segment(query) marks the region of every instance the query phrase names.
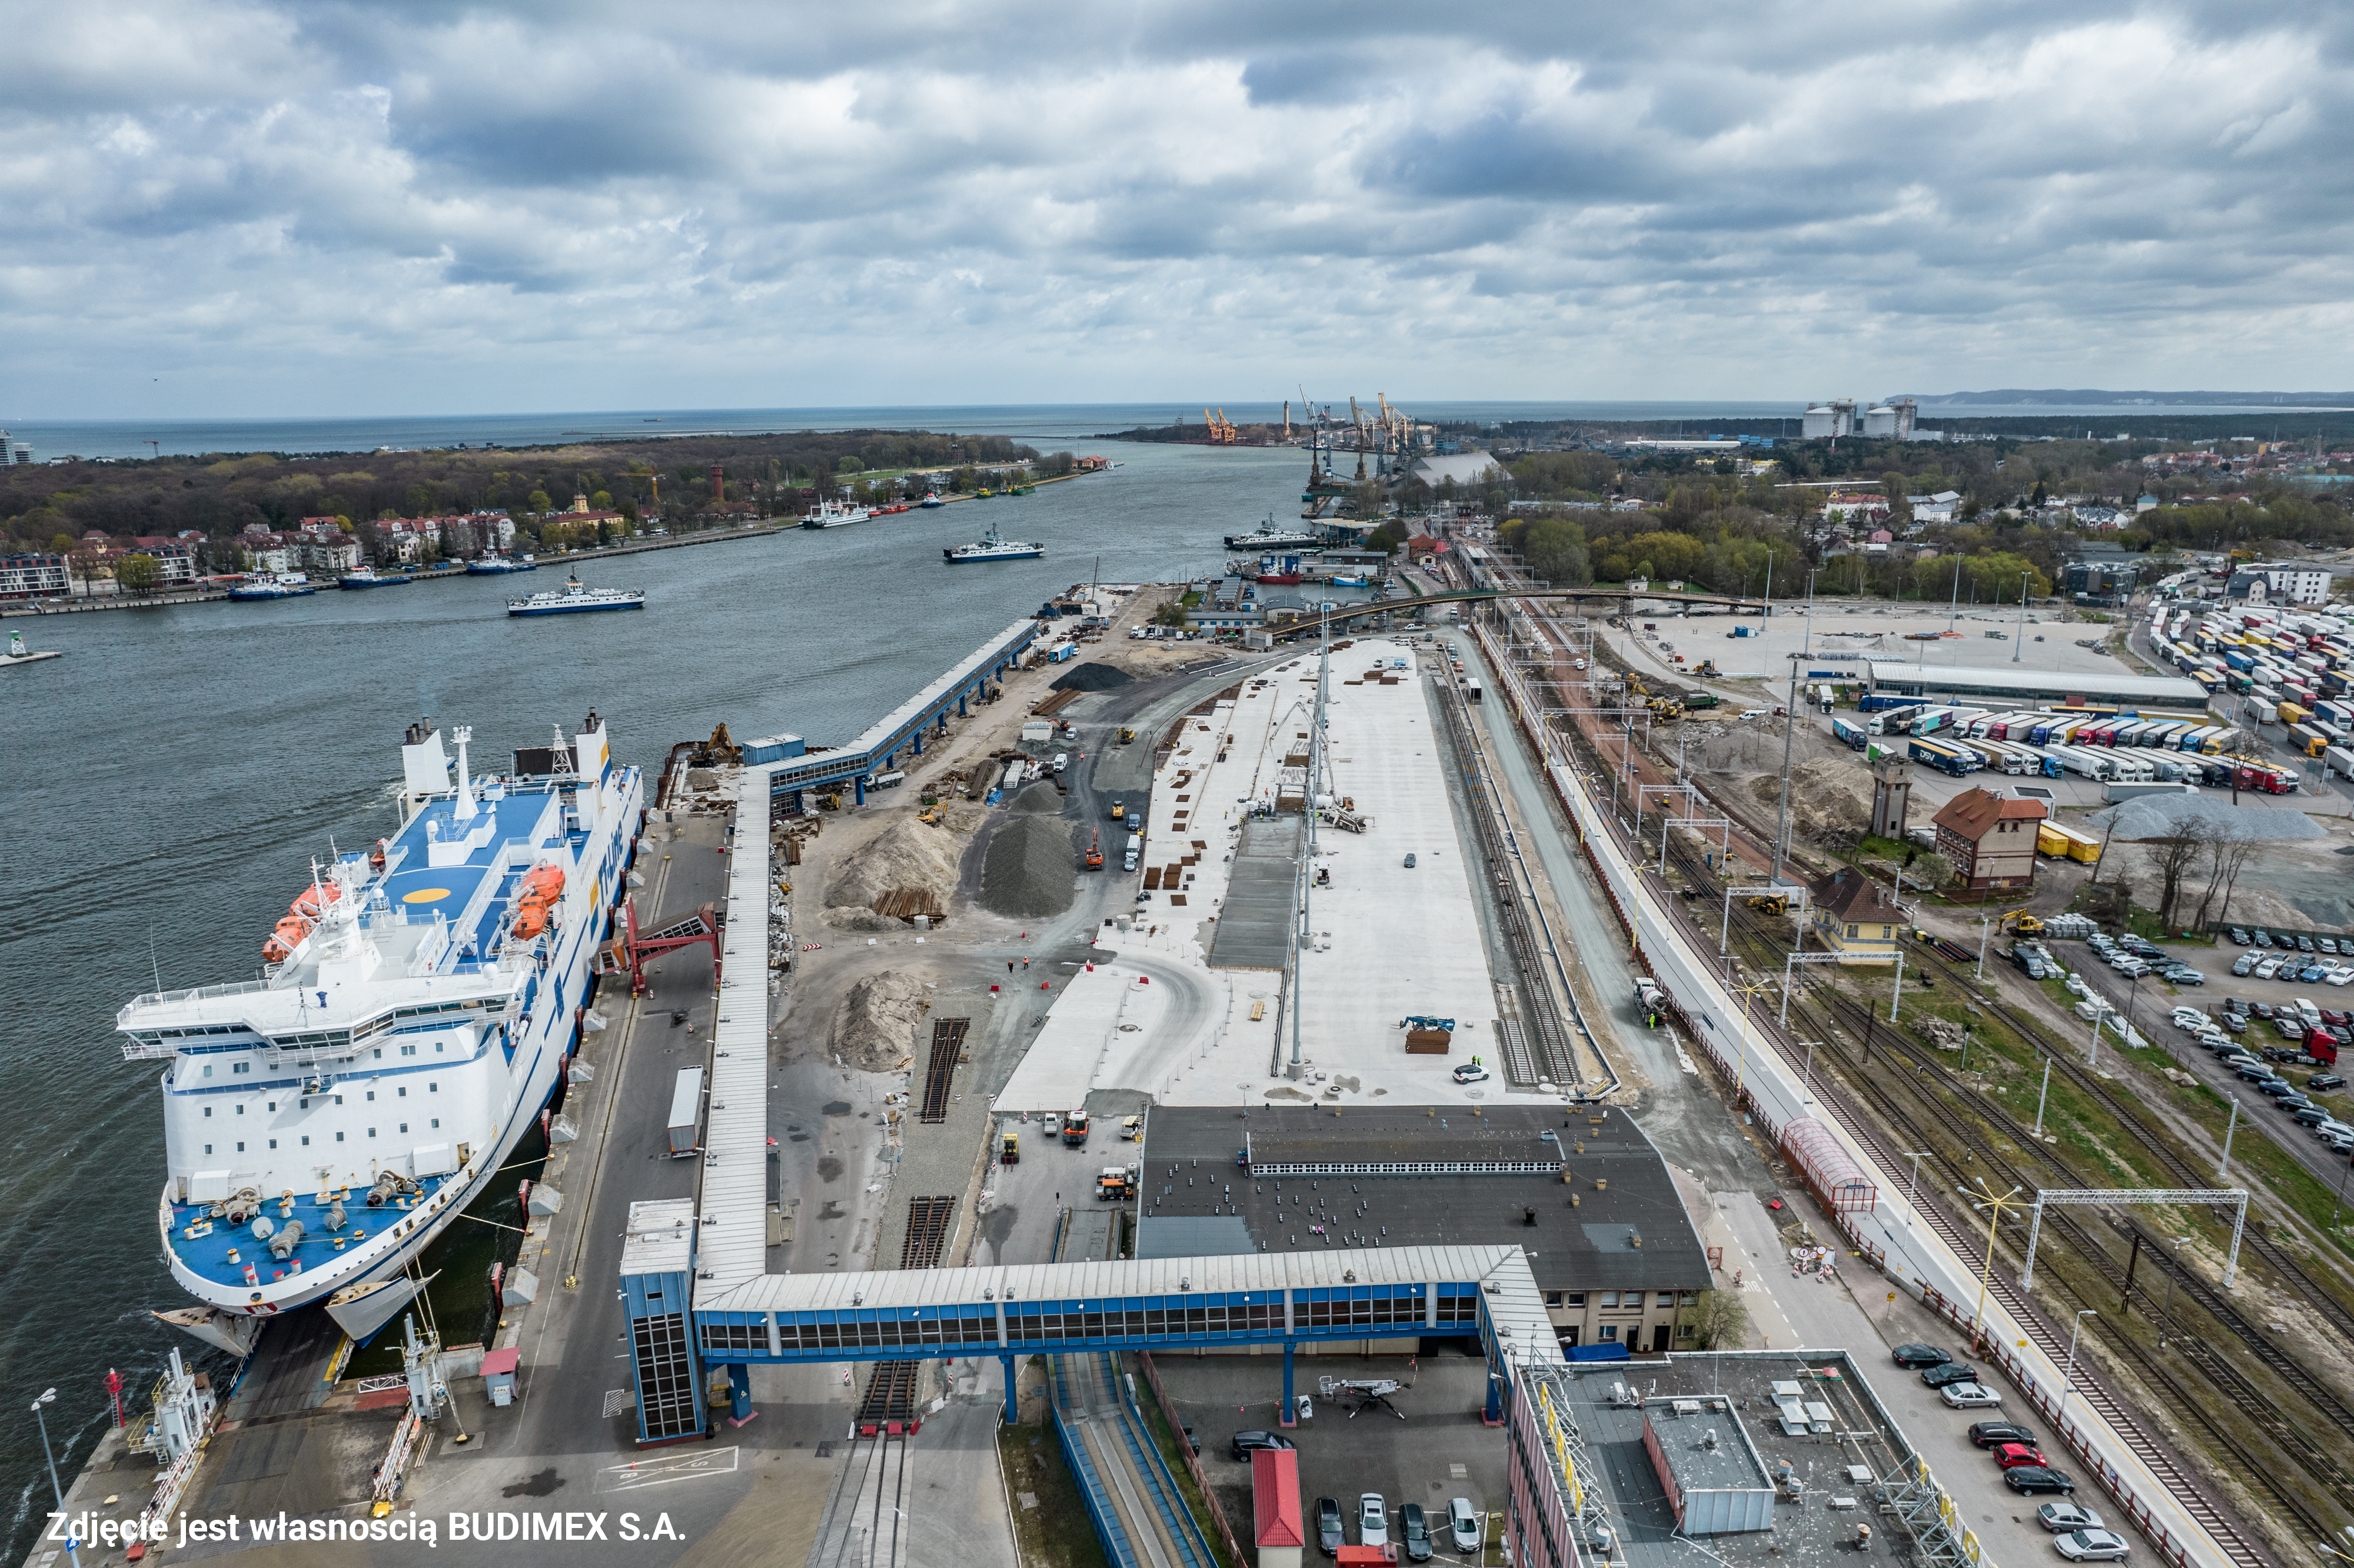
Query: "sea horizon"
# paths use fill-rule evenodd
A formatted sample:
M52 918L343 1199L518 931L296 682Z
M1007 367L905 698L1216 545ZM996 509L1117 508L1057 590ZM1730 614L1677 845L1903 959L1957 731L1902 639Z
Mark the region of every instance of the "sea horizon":
M752 435L802 430L922 429L1039 441L1080 441L1204 418L1200 405L1159 403L860 406L708 409L656 408L440 415L392 414L311 418L49 419L0 417L0 429L32 448L36 462L66 456L105 459L268 452L285 455L364 454L376 451L522 447L697 435ZM1795 436L1808 399L1455 401L1394 404L1418 419L1446 422L1685 422L1787 420ZM2229 405L2151 407L2003 404L1940 406L1924 418L2084 418L2094 429L2115 418L2342 411ZM1280 423L1283 403L1211 403L1207 407L1239 423ZM1304 412L1295 404L1290 418L1301 424Z

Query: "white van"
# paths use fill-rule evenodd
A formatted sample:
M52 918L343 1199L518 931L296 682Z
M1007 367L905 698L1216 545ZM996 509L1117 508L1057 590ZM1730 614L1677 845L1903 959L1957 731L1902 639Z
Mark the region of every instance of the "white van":
M1055 773L1059 775L1065 772L1067 767L1067 754L1059 752L1055 755L1052 763L1052 768Z

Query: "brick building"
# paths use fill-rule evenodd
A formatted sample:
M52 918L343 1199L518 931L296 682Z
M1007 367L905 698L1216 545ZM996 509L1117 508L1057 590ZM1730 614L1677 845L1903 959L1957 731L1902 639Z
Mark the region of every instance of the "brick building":
M1957 795L1935 815L1937 850L1952 861L1962 884L1975 890L2031 887L2035 870L2037 826L2049 813L2044 802L2008 797L1976 787Z

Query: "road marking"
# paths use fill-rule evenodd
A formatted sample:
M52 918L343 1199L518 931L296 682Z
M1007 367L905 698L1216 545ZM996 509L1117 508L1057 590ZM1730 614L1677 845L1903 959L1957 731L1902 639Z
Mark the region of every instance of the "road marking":
M598 1471L594 1490L599 1493L642 1488L734 1473L738 1467L739 1449L731 1447L713 1453L659 1457L605 1467Z

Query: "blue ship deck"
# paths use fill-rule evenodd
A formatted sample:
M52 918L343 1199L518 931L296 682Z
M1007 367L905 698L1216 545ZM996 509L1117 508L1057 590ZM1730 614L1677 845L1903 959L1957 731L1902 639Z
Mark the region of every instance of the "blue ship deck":
M367 1188L340 1188L323 1194L316 1192L293 1193L292 1213L281 1218L287 1194L265 1193L261 1213L281 1229L290 1220L301 1222L304 1230L290 1258L273 1257L266 1241L256 1241L249 1224L233 1226L225 1219L209 1219L210 1202L173 1204L168 1244L180 1263L207 1279L228 1287L247 1286L246 1266L255 1268L255 1281L262 1285L332 1266L365 1241L379 1236L426 1205L452 1177L437 1175L418 1181L419 1192L373 1209L366 1205ZM330 1206L339 1200L346 1209L346 1224L339 1232L328 1230Z
M391 905L411 924L432 922L438 916L449 923L460 961L486 961L496 948L500 927L533 851L551 842L541 829L548 825L557 798L552 789L529 787L477 801L478 812L489 812L493 822L485 843L470 851L463 863L430 866L428 823L438 829L444 845L462 837L461 827L481 827L480 814L472 824L458 824L451 801L429 802L403 829L387 853L398 860L376 883ZM567 848L577 854L588 838L584 831L561 835ZM506 853L511 845L523 851L520 855ZM493 884L480 899L486 881Z

